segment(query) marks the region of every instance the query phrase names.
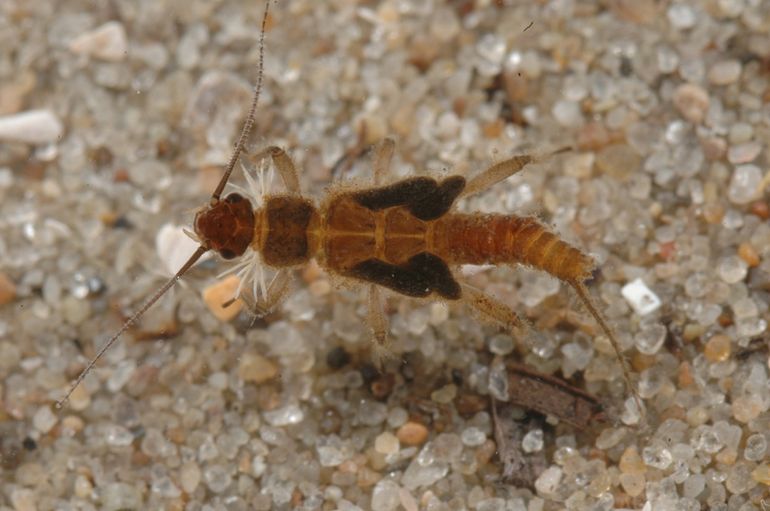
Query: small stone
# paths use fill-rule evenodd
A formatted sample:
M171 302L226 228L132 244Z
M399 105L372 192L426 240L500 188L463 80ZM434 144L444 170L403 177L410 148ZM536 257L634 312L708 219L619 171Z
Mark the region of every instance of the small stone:
M337 466L341 464L352 456L352 452L348 444L335 435L319 438L316 444L316 449L321 466L328 467Z
M745 0L718 0L717 5L722 15L729 18L734 18L739 16L743 11L745 7Z
M63 133L63 125L51 110L30 110L19 113L0 117L0 140L33 144L45 144L55 142L60 139Z
M664 470L670 466L673 460L673 458L670 452L667 448L658 445L656 446L649 446L645 447L642 453L642 458L645 464L657 469Z
M559 100L554 105L552 109L552 114L559 124L565 127L576 127L583 123L583 116L580 110L579 104L575 102L566 100Z
M734 399L731 405L733 416L738 422L747 423L757 418L764 410L762 399L754 396L742 396Z
M616 0L609 3L613 13L621 19L637 24L647 24L653 21L657 15L658 7L654 0Z
M100 508L106 510L113 511L125 509L139 509L143 508L143 500L141 491L139 486L133 486L127 483L121 483L115 482L113 483L108 483L100 487Z
M535 488L539 494L546 496L554 494L559 487L563 473L561 468L557 466L551 466L542 472L535 482Z
M625 144L612 144L601 149L596 156L596 165L598 169L621 182L625 182L633 175L637 172L641 163L641 157L629 146Z
M725 157L727 150L727 143L723 138L717 137L706 137L701 140L701 148L705 157L709 160L714 161L720 160Z
M431 450L430 445L425 445L418 455L413 459L403 474L400 481L407 489L414 490L419 487L424 486L429 486L445 477L449 471L450 465L445 462L434 461Z
M644 474L646 470L646 466L638 452L637 448L634 446L629 446L623 453L620 459L618 467L625 474Z
M747 438L744 453L744 458L749 461L761 461L764 457L767 450L767 440L763 433L755 433Z
M653 355L659 351L662 346L667 334L667 330L665 326L658 323L657 323L643 327L641 331L636 335L634 339L637 349L642 353L648 355Z
M641 495L645 488L646 479L643 473L636 474L622 473L619 478L620 483L624 490L629 496L634 497Z
M237 291L240 283L240 279L237 275L231 274L225 278L205 288L202 292L202 297L210 312L219 320L223 322L229 321L236 317L243 307L243 300L237 299L233 302L228 304Z
M494 354L502 356L510 354L515 347L513 338L510 335L500 334L492 337L489 341L489 350Z
M481 500L477 502L475 507L476 511L506 511L506 501L502 498L496 497L494 498L488 498Z
M599 435L596 440L596 448L603 450L609 449L615 446L626 436L627 432L626 428L605 428Z
M758 253L750 243L746 242L741 242L738 248L738 254L741 259L750 267L755 267L759 265L761 261Z
M41 406L33 416L33 426L39 431L44 434L48 433L58 421L58 417L52 412L49 406Z
M735 82L739 79L742 69L740 61L733 59L728 59L715 63L709 70L707 75L710 82L715 85L727 85Z
M457 394L457 386L453 384L447 384L441 388L431 393L431 400L437 403L442 404L447 404L453 401Z
M195 251L199 247L199 243L193 240L184 232L185 228L174 224L167 223L160 228L155 238L155 244L156 252L160 260L163 265L163 269L168 276L174 275L183 265ZM206 252L198 261L196 265L205 260L211 257L210 252Z
M401 426L398 430L396 435L400 443L409 446L414 446L423 444L428 436L428 430L423 424L416 422L410 421Z
M270 360L256 353L245 353L240 358L238 369L238 375L242 380L251 382L258 384L274 378L278 373L278 367Z
M530 431L526 434L522 440L522 448L524 452L529 453L538 452L542 450L544 446L544 437L542 429L536 429Z
M694 124L700 124L704 118L709 106L709 96L706 90L696 84L686 83L679 86L674 93L672 100L675 106L682 116Z
M761 483L767 486L770 486L770 465L766 463L758 466L751 472L751 476L754 481Z
M16 295L16 287L13 281L4 273L0 271L0 306L7 304L11 302L15 299Z
M72 415L65 417L62 421L62 436L74 436L78 434L85 426L84 420L77 416Z
M206 468L203 473L203 478L211 491L215 493L220 493L225 491L232 483L232 478L229 469L221 465L213 465Z
M391 433L386 431L377 436L375 439L374 447L376 451L382 454L388 455L397 453L400 449L399 440L396 436Z
M731 351L731 339L727 336L722 334L718 334L711 337L704 347L704 355L709 362L714 363L723 362L729 358Z
M623 286L621 290L622 295L638 315L643 316L655 311L661 306L661 301L658 297L645 283L640 277Z
M135 440L134 435L126 428L120 425L112 424L106 427L104 433L104 438L107 445L115 447L127 447Z
M685 481L682 488L685 497L694 499L698 497L702 493L705 488L705 484L706 478L701 474L691 474Z
M749 466L753 465L743 462L738 462L729 469L728 475L725 481L725 486L728 491L734 494L739 495L747 492L753 488L756 484L758 482L754 475L757 469L751 470Z
M10 500L15 511L37 511L37 499L36 494L33 490L25 488L14 488L10 494Z
M264 417L267 422L273 426L277 427L281 427L294 424L298 424L304 420L304 412L300 406L296 404L290 404L285 406L264 412Z
M474 426L472 426L463 430L461 434L461 440L464 445L472 447L476 447L482 445L486 440L486 434L480 429Z
M117 21L110 21L88 32L82 34L70 42L69 47L70 51L77 54L90 56L98 59L110 61L118 61L122 60L127 56L128 50L128 45L126 33L123 24Z
M754 141L735 145L731 145L727 152L727 158L730 163L735 164L740 164L749 163L755 160L761 152L762 146L758 143Z
M74 487L74 491L76 496L82 499L89 499L93 497L93 486L89 478L82 474L79 474L75 480Z
M371 500L371 507L372 511L393 511L397 509L400 503L400 489L398 484L392 480L382 479L373 488Z
M761 192L760 185L762 181L762 176L761 169L757 166L752 164L736 165L728 187L727 194L729 200L735 204L745 205L758 198Z
M677 29L684 30L691 28L696 25L697 18L696 14L692 7L683 3L673 3L667 11L667 16L670 23Z
M193 461L188 461L183 463L180 469L179 480L181 486L185 493L191 494L195 491L199 484L201 479L201 471L197 463Z

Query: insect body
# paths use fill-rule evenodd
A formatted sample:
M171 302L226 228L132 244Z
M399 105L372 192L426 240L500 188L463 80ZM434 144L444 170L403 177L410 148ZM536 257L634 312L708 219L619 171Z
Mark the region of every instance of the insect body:
M289 269L315 259L332 274L369 284L369 320L378 347L386 347L387 326L379 294L380 286L410 297L433 297L466 303L510 329L522 324L513 310L485 293L457 279L452 269L464 264L524 264L547 272L572 286L611 342L621 363L628 388L633 389L614 335L592 301L584 284L594 266L593 260L546 229L537 220L510 215L461 214L452 210L457 200L481 192L522 169L537 158L529 155L516 156L492 166L469 181L461 176L451 176L440 181L427 177L413 177L382 186L395 146L388 138L375 150L372 188L331 192L318 208L301 194L296 168L285 151L273 146L254 155L244 155L244 143L251 128L261 86L265 26L269 7L268 1L263 19L258 78L251 108L230 161L208 204L199 210L194 219L194 236L201 245L179 271L133 314L82 371L58 406L64 402L93 366L117 339L209 250L217 251L224 259L244 258L237 266L242 283L252 281L256 311L272 309L288 291ZM280 175L287 191L281 195L264 195L250 175L252 168L269 158ZM250 191L221 196L237 161L244 167ZM261 263L278 271L269 286L264 283Z
M458 280L451 269L464 264L524 264L544 271L572 286L620 355L614 335L592 301L584 285L595 265L592 259L548 230L534 218L505 215L462 214L451 210L459 198L479 192L517 172L537 158L527 155L517 156L489 168L468 183L463 176L450 176L440 181L427 177L408 178L392 184L353 191L331 192L319 209L299 194L296 168L283 150L273 146L252 158L257 161L270 157L283 178L289 194L267 196L262 207L252 211L248 200L238 194L231 194L224 201L216 200L196 215L195 231L204 248L217 250L225 258L240 256L249 248L261 255L265 264L279 269L280 283L264 292L260 308L271 308L285 292L285 269L315 259L330 273L370 284L369 317L379 346L385 348L387 336L377 285L411 297L435 297L447 300L462 300L486 315L512 328L521 324L514 311L492 297ZM375 152L374 179L377 184L388 169L394 142L386 139ZM625 378L630 381L624 365Z

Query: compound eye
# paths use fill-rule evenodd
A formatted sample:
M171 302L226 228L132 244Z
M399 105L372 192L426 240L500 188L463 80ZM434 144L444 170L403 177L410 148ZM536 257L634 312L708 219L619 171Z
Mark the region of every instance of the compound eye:
M236 257L236 254L231 250L227 249L223 249L219 251L219 252L221 256L222 257L226 260L230 260Z
M236 193L232 193L225 198L225 202L233 204L243 201L245 199L240 194Z

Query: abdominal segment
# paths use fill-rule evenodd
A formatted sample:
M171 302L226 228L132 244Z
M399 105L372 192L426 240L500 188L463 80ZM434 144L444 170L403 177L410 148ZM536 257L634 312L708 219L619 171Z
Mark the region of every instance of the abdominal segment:
M460 286L455 280L448 266L441 257L430 252L428 231L431 223L418 219L405 207L399 206L377 211L364 206L351 195L342 195L328 204L322 244L324 253L321 262L331 270L339 274L379 285L411 297L424 297L434 293L447 299L460 299Z
M436 253L440 254L447 264L523 264L539 269L567 282L582 281L589 277L595 263L591 258L562 240L542 225L537 219L512 215L482 215L448 214L435 222L433 241Z

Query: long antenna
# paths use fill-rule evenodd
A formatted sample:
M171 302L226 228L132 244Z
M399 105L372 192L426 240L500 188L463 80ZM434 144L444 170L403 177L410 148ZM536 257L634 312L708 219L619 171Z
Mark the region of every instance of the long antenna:
M74 391L95 365L115 342L187 272L209 248L202 244L175 274L125 322L119 330L111 337L82 371L73 383L63 398L57 401L56 407L60 409L67 402ZM212 202L218 201L224 188L243 149L244 144L253 126L263 81L265 37L271 0L267 0L262 18L256 83L254 89L254 94L250 108L232 155L228 163L223 176L211 197Z
M232 172L240 154L253 126L255 118L255 114L262 87L264 67L264 57L265 37L270 4L272 0L267 0L263 14L259 46L259 54L257 72L257 76L254 88L254 94L248 115L242 130L224 174L212 196L213 201L219 200L222 192Z
M56 403L57 408L61 408L65 402L66 403L73 392L104 354L119 338L124 333L179 280L183 274L187 272L208 249L203 246L199 246L198 248L174 276L167 281L157 292L142 305L104 345L97 354L81 372L64 397Z

